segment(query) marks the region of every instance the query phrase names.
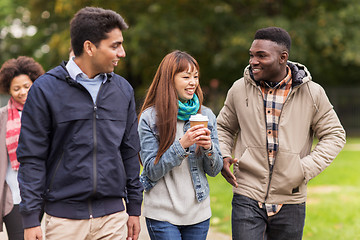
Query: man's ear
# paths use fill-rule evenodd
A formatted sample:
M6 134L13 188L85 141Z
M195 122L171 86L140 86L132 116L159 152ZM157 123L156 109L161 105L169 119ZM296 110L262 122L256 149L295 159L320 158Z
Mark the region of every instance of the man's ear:
M280 55L280 59L278 60L280 60L280 64L284 64L284 63L286 64L288 60L289 55L287 51L283 50Z
M84 51L84 53L88 54L89 56L93 56L94 52L96 48L96 47L91 41L87 40L86 40L83 45Z

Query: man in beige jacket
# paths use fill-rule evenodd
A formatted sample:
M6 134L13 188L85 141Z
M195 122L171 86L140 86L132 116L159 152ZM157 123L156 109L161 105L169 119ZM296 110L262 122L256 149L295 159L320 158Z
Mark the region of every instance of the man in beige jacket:
M322 87L311 80L311 76L306 67L298 63L288 61L291 39L288 33L283 29L275 27L269 27L257 31L249 51L250 58L249 65L245 69L243 77L235 82L228 92L224 106L217 117L219 138L224 164L222 174L227 181L233 185L234 194L232 204L232 232L234 240L283 239L301 239L305 220L306 186L309 180L315 177L327 167L342 149L345 143L345 132L337 116ZM320 140L312 151L311 149L314 136ZM229 168L234 162L234 174Z

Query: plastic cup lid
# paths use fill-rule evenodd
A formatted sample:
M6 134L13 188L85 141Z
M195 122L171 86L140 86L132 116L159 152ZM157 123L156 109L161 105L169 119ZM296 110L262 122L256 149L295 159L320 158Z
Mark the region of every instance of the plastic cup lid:
M191 115L189 120L192 121L207 121L209 120L207 116L205 115L199 114L195 114L197 115Z

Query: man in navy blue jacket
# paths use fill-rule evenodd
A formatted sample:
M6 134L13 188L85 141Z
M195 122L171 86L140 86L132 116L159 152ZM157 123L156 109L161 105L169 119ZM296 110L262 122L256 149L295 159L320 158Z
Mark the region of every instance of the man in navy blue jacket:
M137 239L140 231L139 217L141 213L142 193L143 189L139 180L139 163L138 159L139 141L137 130L137 121L133 89L125 79L113 73L114 68L125 54L123 43L122 31L129 28L122 17L113 11L90 7L86 7L77 12L70 24L71 42L75 57L46 73L37 80L30 90L22 115L22 125L17 154L20 163L19 182L22 200L20 207L27 240L42 239L42 234L38 217L43 207L46 213L46 239L125 239L126 225L128 229L127 239Z

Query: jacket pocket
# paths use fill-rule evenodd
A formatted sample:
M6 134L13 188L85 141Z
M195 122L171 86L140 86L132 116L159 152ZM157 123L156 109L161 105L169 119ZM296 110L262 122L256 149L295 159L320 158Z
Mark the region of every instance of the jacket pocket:
M234 174L237 179L237 182L242 186L246 186L251 189L254 189L260 192L264 192L265 186L267 185L268 181L269 172L267 158L262 153L260 149L256 148L247 148L242 155L234 165Z
M302 194L298 192L303 188L300 187L304 184L305 178L303 169L301 165L301 160L299 154L287 152L278 152L275 163L274 167L271 181L270 192L277 194L285 195Z

